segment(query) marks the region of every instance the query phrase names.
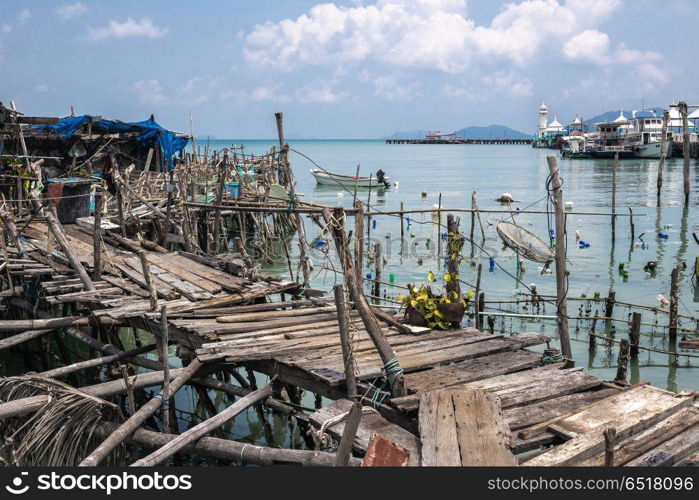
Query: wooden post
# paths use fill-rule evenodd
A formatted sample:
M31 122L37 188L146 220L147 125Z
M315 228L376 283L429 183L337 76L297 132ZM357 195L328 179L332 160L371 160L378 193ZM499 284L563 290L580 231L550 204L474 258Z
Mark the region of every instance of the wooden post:
M336 454L336 466L347 466L351 457L352 447L361 419L362 413L362 404L359 402L355 402L351 408L347 417L340 442Z
M149 266L151 266L144 251L139 251L138 254L140 258L145 283L149 292L150 308L151 311L156 311L158 307L157 293L152 281L152 278Z
M657 206L660 206L660 200L663 181L663 174L667 151L667 131L669 119L669 111L665 109L663 116L661 136L661 150L658 168L657 181Z
M631 239L631 244L633 247L633 245L635 238L635 228L633 216L633 212L632 207L628 206L629 214L630 231Z
M471 218L470 235L470 239L472 243L472 247L473 249L473 244L475 225L475 221L476 199L476 193L475 189L472 193L471 206Z
M477 274L476 287L474 295L474 301L475 323L475 329L481 330L482 326L482 322L480 314L480 291L482 268L482 263L479 263L477 269Z
M404 244L405 236L404 225L405 219L405 215L403 214L404 208L404 204L402 201L400 204L400 212L401 210L400 219L400 225L401 247L401 252L402 254Z
M605 316L606 318L605 323L608 329L611 324L613 324L611 319L613 316L613 312L615 304L615 299L616 293L614 289L610 289L607 298L605 302Z
M690 138L688 122L688 108L687 103L683 101L678 104L683 123L683 174L684 196L684 205L688 207L689 203L690 183L689 177L690 171Z
M364 211L362 202L358 200L355 200L354 207L356 211L354 219L355 224L354 235L354 262L356 273L356 278L361 289L363 286L363 262L364 240L364 231L363 227L364 221Z
M450 276L450 280L446 285L446 290L448 297L451 301L461 301L461 292L459 280L459 267L461 259L460 254L461 248L463 244L463 239L459 232L459 220L451 213L447 215L447 246L446 250L447 254L447 270Z
M283 148L284 144L283 118L283 113L281 112L276 112L275 115L276 122L278 134L279 144L280 149Z
M101 237L102 233L101 228L101 219L103 204L103 194L101 190L95 192L94 228L93 231L93 279L98 282L101 278Z
M670 303L669 308L669 336L671 340L675 339L677 334L678 318L679 287L679 280L680 268L678 266L672 270L671 277Z
M164 394L170 394L170 388L169 351L168 347L169 341L169 335L167 309L167 305L161 305L161 312L160 320L161 326L161 334L159 354L160 362L164 368L164 378L162 390ZM168 398L165 411L162 412L163 430L164 431L171 429L170 414L170 405L174 399Z
M381 245L378 241L374 243L375 276L375 280L373 284L373 295L380 298L380 291L382 270L383 258L381 250Z
M344 292L344 288L342 284L338 284L333 287L337 314L344 367L345 379L349 399L353 401L357 401L358 397L355 372L354 371L354 362L349 329L349 312L345 301Z
M612 185L611 208L612 213L611 220L611 225L612 241L616 240L615 239L616 215L616 205L617 171L619 159L619 152L615 153L613 165L612 170ZM557 240L558 242L558 234L556 234Z
M216 203L217 207L215 210L214 233L214 252L219 253L221 248L220 243L221 210L220 208L223 198L223 194L227 176L228 160L229 159L228 148L224 149L224 154L221 168L219 169L218 176L218 180L216 196Z
M341 207L337 207L332 210L328 208L324 208L322 213L325 221L330 224L343 271L343 275L351 297L369 335L376 347L384 366L390 364L396 369L389 378L392 382L391 392L394 397L406 396L407 392L407 386L401 370L394 366L397 360L394 350L386 338L378 321L372 311L360 286L357 281L352 261L347 245L344 224L346 219L344 211Z
M169 394L163 394L162 391L143 406L120 426L86 458L78 466L96 466L106 458L115 448L129 437L144 422L160 408L164 400L168 398L193 377L202 364L196 357L186 368L182 370L172 382Z
M628 366L629 360L629 343L627 339L622 339L620 343L619 352L617 363L617 373L615 378L615 382L624 384L626 383Z
M202 422L183 433L149 455L133 463L132 466L154 466L161 463L168 458L189 444L195 442L213 430L218 428L251 406L258 402L268 398L271 394L271 385L268 385L263 388L252 392L214 416Z
M126 365L121 364L119 367L126 388L127 398L127 411L129 415L133 415L136 411L136 408L133 383L128 375L128 371Z
M566 218L564 210L562 188L556 158L550 155L547 159L551 177L551 187L553 191L553 201L555 212L555 236L556 240L555 251L557 298L557 309L558 327L562 353L568 361L569 366L573 364L573 356L570 341L566 298L567 288L566 255Z
M483 320L485 305L485 293L483 292L479 292L478 297L478 301L477 316L479 319L480 330L482 331L483 325Z
M632 315L632 319L629 331L630 355L633 359L638 357L640 338L641 316L642 316L640 312L634 312Z
M617 433L615 428L608 428L603 431L605 442L605 467L614 467L614 457L616 442L616 435Z
M438 253L437 251L438 259L441 254L441 242L442 240L441 235L442 231L441 218L442 194L440 191L438 199L437 220L437 247Z

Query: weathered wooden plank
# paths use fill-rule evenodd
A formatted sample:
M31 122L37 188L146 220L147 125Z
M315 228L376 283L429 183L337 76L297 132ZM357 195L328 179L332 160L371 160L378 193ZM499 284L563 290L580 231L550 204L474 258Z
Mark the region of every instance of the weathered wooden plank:
M520 371L541 365L541 354L525 350L506 352L463 361L449 365L443 366L420 372L410 373L405 376L409 390L416 392L432 390L474 381L495 376Z
M508 447L511 438L509 430L503 421L497 397L480 390L462 388L460 389L447 389L452 393L454 404L455 422L456 422L462 466L512 466L519 464Z
M524 429L537 424L542 423L563 415L575 412L591 404L608 397L617 394L620 390L612 388L607 388L599 390L582 392L563 396L522 406L509 408L503 411L503 415L511 430L515 430Z
M645 431L632 437L616 446L614 454L614 466L621 466L654 449L674 437L699 424L699 409L696 405L681 410L656 424ZM604 466L604 455L598 455L580 464L587 466Z
M549 427L550 431L555 433L565 439L569 439L579 434L583 434L613 420L623 420L627 415L644 408L650 412L662 410L669 407L673 407L676 401L676 395L672 393L658 389L648 385L644 385L622 392L603 401L581 412L577 413L557 422Z
M185 262L176 263L176 259L181 258L176 254L172 254L162 255L153 253L149 253L147 257L150 263L154 264L182 280L193 284L200 288L212 293L218 293L222 291L222 287L214 281L204 278L190 270L194 265L201 265L188 258Z
M621 441L647 429L693 402L693 398L679 396L669 401L665 401L666 405L655 405L639 408L618 418L610 420L584 433L577 436L545 453L530 460L524 465L531 466L565 466L576 465L603 452L605 444L603 432L606 428L611 427L615 428L617 432L617 439ZM633 391L621 393L626 396ZM598 405L595 409L602 406Z
M243 313L220 316L216 317L216 321L220 323L255 322L276 318L305 317L311 317L315 315L335 312L335 307L331 305L310 308L294 309L279 311L270 311Z
M456 424L454 420L454 405L451 393L440 390L436 390L421 393L420 398L419 425L422 466L461 466L461 459Z
M602 385L602 380L583 372L573 372L557 379L547 381L543 381L511 391L511 390L504 394L499 391L497 392L500 398L502 407L509 408L526 405L586 390Z
M374 433L383 435L395 443L410 451L410 465L415 466L420 464L419 443L417 436L398 426L389 422L377 412L363 414L352 448L358 453L364 455L368 448L371 439ZM334 402L320 409L309 416L309 421L316 426L319 427L329 419L349 411L353 403L345 398ZM340 438L344 429L344 420L327 427L327 432L336 439Z
M643 467L654 466L667 466L674 465L698 450L699 450L699 424L694 426L658 446L639 457L627 463L627 466Z

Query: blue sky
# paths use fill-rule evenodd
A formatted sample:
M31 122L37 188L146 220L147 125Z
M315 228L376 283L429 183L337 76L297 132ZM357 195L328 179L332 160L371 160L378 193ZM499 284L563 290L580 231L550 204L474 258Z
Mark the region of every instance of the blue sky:
M699 3L689 0L520 0L515 2L447 0L380 0L320 2L302 0L212 1L56 1L4 0L0 6L0 101L15 100L19 109L34 115L67 115L72 104L78 112L126 120L140 120L153 113L165 127L188 132L191 109L195 134L211 134L221 138L271 138L275 133L273 112L284 111L287 132L308 138L373 138L400 130L431 129L450 131L469 125L503 124L529 133L535 130L538 107L543 100L564 124L580 113L584 118L611 109L662 106L680 98L696 104L697 65L695 52Z

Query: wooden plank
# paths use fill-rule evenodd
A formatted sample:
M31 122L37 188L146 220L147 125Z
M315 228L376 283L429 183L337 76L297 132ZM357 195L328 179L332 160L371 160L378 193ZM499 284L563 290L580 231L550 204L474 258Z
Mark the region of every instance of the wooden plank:
M410 455L410 466L416 466L420 464L419 443L417 436L398 426L389 422L378 413L373 412L363 414L352 448L358 453L362 455L366 454L370 441L374 434L381 434L393 442L409 451ZM327 420L348 411L353 404L350 400L342 399L329 404L309 416L309 421L319 428ZM327 432L336 439L340 438L344 429L344 420L327 427Z
M512 373L541 365L541 354L525 350L510 352L505 352L459 362L449 365L443 366L420 372L410 373L405 376L409 390L416 392L432 390L488 378L499 375Z
M611 426L617 430L617 440L622 441L637 433L644 431L674 413L689 405L693 402L693 397L675 397L665 406L653 406L640 408L615 419L609 420L603 424L575 437L545 453L526 462L526 466L567 466L576 465L589 459L603 452L605 445L603 431ZM621 393L626 396L633 391ZM597 405L595 410L603 405Z
M505 394L498 392L501 402L502 408L509 408L526 405L562 396L587 390L601 385L603 381L583 372L572 372L563 377L545 382L541 381L531 386L527 386L520 388L515 391L509 391Z
M644 385L615 395L588 409L570 416L550 426L549 430L565 439L569 439L592 430L613 420L623 420L625 416L644 408L650 412L663 410L669 407L673 407L676 401L677 395L648 385Z
M511 430L525 429L540 423L545 422L560 416L573 413L591 404L618 393L619 389L609 388L598 390L571 394L523 406L509 408L503 411L503 415Z
M508 447L510 440L510 432L503 420L497 398L481 390L464 389L450 389L453 395L455 414L462 466L514 466L519 464Z
M627 463L627 466L641 467L656 466L671 466L681 461L699 449L699 425L696 425L672 438L637 458Z
M680 411L661 421L647 430L630 438L616 446L614 453L614 466L621 466L656 448L672 438L699 424L699 408L695 405ZM580 464L587 466L604 466L604 456L598 455Z
M211 293L218 293L222 291L222 287L216 283L197 274L189 270L194 265L201 265L188 258L186 262L177 263L175 259L180 258L177 254L173 253L165 255L161 255L153 253L149 253L147 257L149 261L173 275L177 276L182 280L193 284Z
M421 393L420 398L419 426L422 460L422 466L461 466L461 459L456 424L454 418L454 406L451 392L444 390L435 390Z
M467 383L468 387L474 389L480 389L488 391L505 391L508 389L521 387L542 382L547 377L561 377L572 370L564 371L560 370L563 364L552 364L523 371L487 378L472 382ZM405 397L392 399L390 403L403 411L412 411L418 408L419 404L419 400L417 395L410 395ZM572 369L578 371L580 369Z
M318 307L286 310L280 311L269 311L244 313L221 316L216 317L216 321L220 323L255 322L276 318L299 317L309 316L309 318L314 315L328 313L332 313L336 310L335 306L329 305Z
M421 393L419 418L422 458L422 466L511 466L518 464L508 447L510 437L509 432L502 419L497 398L481 390L462 387L435 390Z

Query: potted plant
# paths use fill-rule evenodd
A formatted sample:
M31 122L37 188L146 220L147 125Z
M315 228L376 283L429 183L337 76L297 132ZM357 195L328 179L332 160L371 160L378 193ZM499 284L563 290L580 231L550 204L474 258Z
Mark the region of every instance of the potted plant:
M397 297L410 323L417 326L426 326L432 328L448 329L460 324L468 305L469 299L473 296L473 292L469 290L466 298L459 299L458 295L453 292L452 298L444 294L435 294L431 287L423 284L419 288L408 284L408 293ZM434 276L431 270L428 274L428 281L433 282ZM448 284L451 277L447 274L443 277Z

